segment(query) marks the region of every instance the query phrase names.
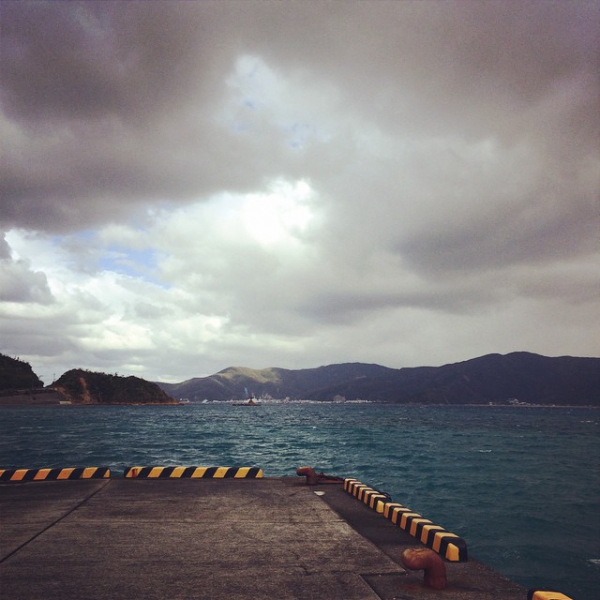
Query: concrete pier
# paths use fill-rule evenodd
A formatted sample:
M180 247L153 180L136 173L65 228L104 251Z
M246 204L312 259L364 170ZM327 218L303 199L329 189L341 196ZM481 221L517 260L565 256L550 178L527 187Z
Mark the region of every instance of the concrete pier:
M118 479L27 482L0 485L0 598L8 600L176 600L181 599L416 600L446 599L451 600L526 600L528 591L471 558L466 562L447 562L448 587L440 592L423 587L423 572L406 572L399 557L405 548L421 546L415 539L341 489L343 484L306 485L303 478L225 479L174 479L144 480Z

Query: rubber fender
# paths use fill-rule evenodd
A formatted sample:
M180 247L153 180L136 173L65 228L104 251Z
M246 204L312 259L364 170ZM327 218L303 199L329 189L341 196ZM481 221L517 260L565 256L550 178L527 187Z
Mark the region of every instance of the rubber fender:
M533 589L528 590L527 600L572 600L572 598L559 592L545 590Z

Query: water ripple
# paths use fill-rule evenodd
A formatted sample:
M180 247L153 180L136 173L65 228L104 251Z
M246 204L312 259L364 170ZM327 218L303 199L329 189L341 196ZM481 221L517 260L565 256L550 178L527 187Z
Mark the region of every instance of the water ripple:
M393 498L468 539L470 552L528 587L552 586L580 600L591 600L600 586L596 557L600 556L600 529L598 500L600 496L600 448L597 410L452 407L415 407L368 405L281 405L244 408L212 404L171 407L5 407L1 409L0 466L4 468L76 466L110 466L116 473L131 465L195 465L260 466L268 476L293 476L298 466L309 465L328 473L357 478L374 487L387 491Z

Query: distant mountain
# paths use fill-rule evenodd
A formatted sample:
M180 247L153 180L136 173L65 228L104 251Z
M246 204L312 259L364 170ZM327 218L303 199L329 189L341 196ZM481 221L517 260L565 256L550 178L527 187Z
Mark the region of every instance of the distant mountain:
M73 369L63 374L52 386L64 396L66 400L79 404L169 404L175 402L165 391L155 384L133 376L125 377L94 372L78 369Z
M259 396L330 401L338 395L349 400L360 399L390 403L435 404L515 404L591 406L600 406L600 358L547 357L525 352L516 352L506 355L492 354L462 362L438 367L425 367L393 369L376 365L357 363L333 365L301 370L229 368L209 377L196 378L177 384L158 383L166 392L177 398L220 400L243 398L246 392Z
M39 388L43 387L43 383L33 371L31 366L27 362L1 354L0 355L0 391L4 391Z
M327 390L334 386L342 386L351 382L367 378L377 378L389 373L393 373L393 369L377 365L357 363L347 363L300 370L291 370L279 368L256 370L240 367L230 367L208 377L195 378L175 384L157 382L160 387L175 398L187 398L191 400L218 400L241 399L248 395L263 396L270 396L274 398L306 398L311 394Z

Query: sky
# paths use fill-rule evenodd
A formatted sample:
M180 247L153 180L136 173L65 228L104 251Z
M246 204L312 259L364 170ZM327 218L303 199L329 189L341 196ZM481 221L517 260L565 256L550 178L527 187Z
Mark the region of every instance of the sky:
M454 363L486 354L525 351L551 356L600 356L600 4L592 0L301 1L38 2L26 1L1 3L0 172L0 353L28 361L47 385L72 367L141 377L154 381L177 382L214 373L229 366L299 369L346 362L376 363L395 368Z

